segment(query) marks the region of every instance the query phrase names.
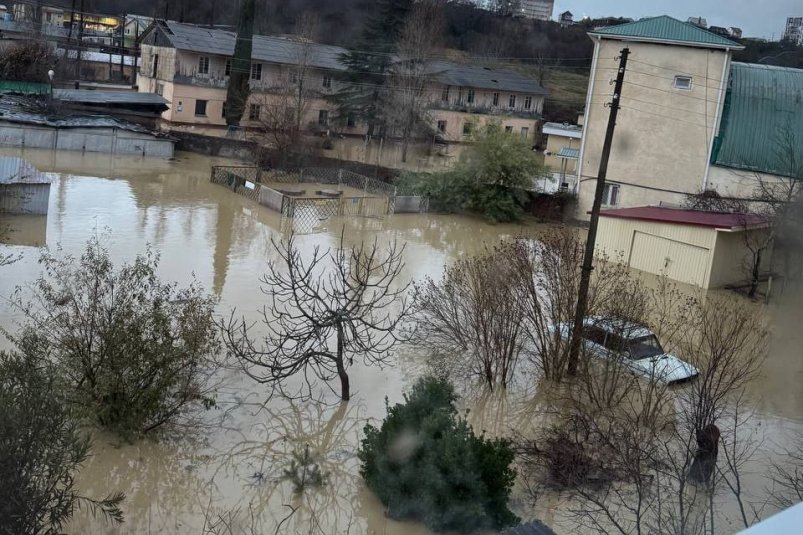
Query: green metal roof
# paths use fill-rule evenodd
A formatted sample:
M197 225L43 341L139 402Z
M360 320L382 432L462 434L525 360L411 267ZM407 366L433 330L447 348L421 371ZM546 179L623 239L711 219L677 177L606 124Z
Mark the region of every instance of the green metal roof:
M628 23L594 30L588 33L592 35L599 35L603 37L614 37L655 42L663 42L710 48L728 48L739 49L743 48L740 44L696 26L678 20L668 16L658 16Z
M763 65L733 62L731 66L729 85L725 100L721 125L712 156L712 163L717 165L803 179L803 70Z
M4 80L0 80L0 93L25 94L45 94L49 93L50 89L48 84L31 82L24 82Z

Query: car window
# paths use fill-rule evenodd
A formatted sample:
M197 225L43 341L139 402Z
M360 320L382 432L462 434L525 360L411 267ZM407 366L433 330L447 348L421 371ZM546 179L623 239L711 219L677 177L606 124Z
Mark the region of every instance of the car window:
M628 347L626 340L617 334L613 333L608 333L606 339L605 343L605 347L610 350L616 352L621 352L627 349Z
M631 358L635 360L652 357L663 354L664 352L657 338L653 335L649 335L631 340L630 347Z
M600 345L604 346L607 333L603 330L597 327L591 326L585 326L583 332L583 336L585 339Z

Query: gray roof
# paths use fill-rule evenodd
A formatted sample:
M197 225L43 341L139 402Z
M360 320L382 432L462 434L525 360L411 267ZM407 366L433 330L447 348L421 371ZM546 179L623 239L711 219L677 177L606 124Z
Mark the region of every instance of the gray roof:
M534 95L545 95L549 92L531 79L513 70L501 69L443 61L433 62L432 70L438 82L447 85L503 90ZM159 28L175 48L196 52L226 56L233 56L237 36L234 32L181 23L158 20L152 29ZM309 45L292 38L255 35L253 40L252 59L272 63L292 65L297 64L305 46ZM311 56L307 64L317 68L342 71L346 68L339 60L340 56L348 51L344 48L316 43L309 43Z
M560 158L573 159L579 159L580 148L575 148L563 147L557 152L556 156Z
M161 96L155 93L150 93L130 91L108 91L86 90L54 89L53 94L54 98L61 101L84 104L103 104L118 105L122 104L166 106L169 102Z
M481 88L486 89L496 89L535 95L547 95L548 91L533 80L515 71L504 69L499 69L474 65L441 61L433 62L432 70L436 73L437 80L446 85Z
M233 56L236 40L235 32L169 21L158 21L157 27L161 28L174 47L178 49L225 56ZM273 63L288 64L296 64L304 51L303 47L309 44L288 38L255 35L253 40L252 59ZM341 70L346 69L338 60L339 56L347 51L343 48L315 43L309 43L311 56L307 63L311 66L324 69Z

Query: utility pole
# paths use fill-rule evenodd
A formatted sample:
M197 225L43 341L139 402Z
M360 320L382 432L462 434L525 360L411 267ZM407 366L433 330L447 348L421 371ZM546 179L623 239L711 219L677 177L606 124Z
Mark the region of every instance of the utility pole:
M606 178L616 121L620 105L623 82L630 48L622 48L619 58L620 62L613 96L610 105L610 114L603 146L591 214L582 268L576 309L570 344L570 351L567 371L570 376L576 375L577 371L583 326L586 313L591 274L593 270L593 262L599 216Z

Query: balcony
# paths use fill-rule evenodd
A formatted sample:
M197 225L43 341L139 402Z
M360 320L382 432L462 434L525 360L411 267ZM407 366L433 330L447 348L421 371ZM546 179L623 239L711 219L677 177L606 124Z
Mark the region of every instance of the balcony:
M223 89L226 89L228 85L228 77L222 78L208 75L188 74L182 74L176 73L173 78L174 83L180 84Z
M542 118L541 114L533 110L522 110L500 107L486 106L475 104L448 102L436 100L429 103L427 108L431 110L450 111L473 114L484 115L489 115L503 117L514 117L528 119L538 120Z

